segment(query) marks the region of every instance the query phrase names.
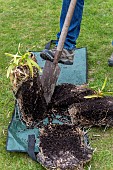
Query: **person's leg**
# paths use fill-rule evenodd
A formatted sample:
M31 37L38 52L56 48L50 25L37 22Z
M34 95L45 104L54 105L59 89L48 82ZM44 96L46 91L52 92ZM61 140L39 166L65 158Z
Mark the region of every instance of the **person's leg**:
M80 26L82 18L83 8L84 4L84 0L77 0L77 2L73 16L70 25L67 36L65 41L64 46L61 57L60 56L59 62L65 64L69 65L72 64L73 64L74 52L74 51L76 47L76 41L79 35L80 31ZM44 59L52 61L54 60L54 56L56 51L56 47L58 43L58 38L59 40L61 29L62 31L63 23L64 23L68 8L71 0L63 0L61 13L60 20L60 31L57 35L57 42L55 48L49 50L47 49L43 50L40 54L40 56Z
M83 12L84 0L77 0L77 1L75 9L70 25L66 39L64 46L65 49L71 50L75 48L76 46L76 41L78 37L80 32L80 28L82 17ZM60 31L57 35L58 40L60 36L60 35L65 19L68 9L69 5L71 0L63 0L62 9L60 19Z

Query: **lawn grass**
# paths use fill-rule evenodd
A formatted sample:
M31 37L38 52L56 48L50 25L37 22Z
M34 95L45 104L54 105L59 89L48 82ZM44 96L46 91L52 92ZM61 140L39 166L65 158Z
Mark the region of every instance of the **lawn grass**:
M0 169L5 170L31 170L44 170L39 164L32 161L26 154L20 153L12 153L6 152L6 148L7 128L11 118L14 107L14 98L11 90L11 86L8 79L6 79L6 68L10 59L4 55L5 52L16 53L17 51L18 44L21 43L21 50L25 51L26 49L41 50L44 48L45 43L52 39L56 39L56 34L59 30L59 18L61 6L61 1L45 0L32 1L32 0L26 1L28 0L5 0L7 1L0 0L0 23L1 37L0 41L1 45L0 52ZM103 0L97 0L93 1L87 0L85 3L83 18L81 26L81 32L79 38L77 42L77 47L87 47L88 55L88 81L90 86L94 86L101 87L104 81L105 76L107 76L108 80L106 88L106 91L109 90L113 91L113 68L107 66L107 61L109 57L113 51L113 47L111 43L113 39L113 0L101 1ZM90 137L91 146L96 149L93 158L89 164L84 167L87 170L90 165L92 170L113 170L113 128L108 128L105 132L103 128L92 128L89 133ZM94 135L99 135L101 136L94 137Z

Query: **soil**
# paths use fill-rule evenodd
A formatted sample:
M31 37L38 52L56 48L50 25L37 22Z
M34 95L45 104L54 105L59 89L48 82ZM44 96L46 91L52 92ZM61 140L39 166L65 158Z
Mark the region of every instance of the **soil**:
M105 97L99 98L85 99L84 96L94 94L94 90L90 89L83 85L81 86L77 86L70 84L64 84L56 86L54 93L51 100L51 103L47 106L43 93L43 90L40 81L39 77L35 77L35 78L27 80L27 81L23 83L18 92L16 96L22 115L22 120L30 127L35 125L40 121L41 121L46 117L48 117L51 124L53 118L57 116L55 115L67 116L70 121L71 119L71 124L74 124L84 126L96 126L94 125L100 126L105 125L109 126L113 126L113 97Z
M63 84L61 85L56 86L54 93L52 97L50 105L52 105L52 107L60 107L64 108L62 107L66 108L72 104L78 102L76 103L81 102L84 100L84 96L86 96L94 93L95 92L90 89L85 87L87 86L85 85L77 86L70 84Z
M43 94L43 90L40 81L40 79L36 77L32 78L31 78L24 82L23 83L21 87L19 89L17 95L16 93L16 98L19 106L22 117L22 119L26 124L26 125L31 127L31 126L35 121L39 121L43 119L45 117L45 113L47 109L47 107L45 99Z
M84 101L80 103L75 103L71 105L68 109L67 115L68 114L73 118L73 122L74 124L78 124L84 126L113 126L113 97L102 97L104 98L90 99L86 100L88 101Z
M93 90L83 86L77 86L69 84L63 84L61 85L56 87L56 88L53 95L51 104L51 108L49 111L52 115L53 112L56 116L56 114L61 114L62 116L66 115L67 116L71 119L71 123L76 125L85 126L109 126L113 126L113 97L105 97L99 98L85 99L84 96L90 95L95 93ZM52 113L51 112L52 109Z
M46 126L46 127L40 130L40 146L39 144L40 151L37 155L37 158L39 162L49 169L58 169L58 168L62 170L71 169L78 169L82 170L83 168L83 164L87 162L91 159L93 151L92 149L87 146L87 144L84 144L84 134L82 130L75 126L63 125L49 125L51 126Z
M48 114L49 116L53 114L57 114L62 116L66 115L67 117L68 115L70 120L70 116L68 113L67 115L69 106L73 104L74 103L79 103L85 100L84 97L85 96L90 95L88 94L92 94L94 93L91 89L87 88L86 89L86 85L77 86L70 84L64 84L56 86L54 93L52 97L51 102L48 106Z

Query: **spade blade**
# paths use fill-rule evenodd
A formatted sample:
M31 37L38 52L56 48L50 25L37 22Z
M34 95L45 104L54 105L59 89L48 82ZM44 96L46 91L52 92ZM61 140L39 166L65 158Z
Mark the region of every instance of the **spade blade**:
M47 104L51 101L51 98L53 94L58 78L60 73L60 66L59 68L58 64L54 64L53 62L47 60L44 67L43 74L41 77L41 81L44 92L44 96Z

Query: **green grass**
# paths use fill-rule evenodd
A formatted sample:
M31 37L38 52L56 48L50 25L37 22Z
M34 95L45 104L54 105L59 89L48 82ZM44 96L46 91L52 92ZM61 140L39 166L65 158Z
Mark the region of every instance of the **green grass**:
M25 51L26 49L30 49L34 46L33 50L40 50L44 48L45 43L52 39L56 39L56 34L59 30L59 18L61 6L61 1L45 0L32 1L32 0L26 1L28 0L5 0L7 1L0 0L0 23L1 37L0 41L1 45L0 52L0 169L5 170L31 170L29 169L36 170L44 170L39 164L32 161L26 154L20 153L12 153L6 152L7 127L11 119L12 114L14 107L14 98L11 90L11 86L8 79L6 79L6 68L10 59L3 54L6 52L16 54L18 45L20 42L22 51ZM113 39L113 23L112 25L113 17L113 0L104 1L100 0L91 1L87 0L85 4L80 36L77 42L77 47L87 47L88 55L88 68L89 72L88 77L90 86L96 86L101 87L103 83L106 75L108 76L108 80L106 88L106 91L109 90L113 91L113 68L108 67L107 62L109 57L113 51L113 46L110 45ZM113 128L108 128L105 132L103 128L92 128L89 134L90 136L91 146L96 149L93 158L89 164L85 166L85 169L88 170L88 168L91 164L91 170L113 170ZM101 136L99 137L94 137L95 133Z

